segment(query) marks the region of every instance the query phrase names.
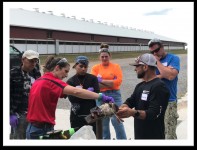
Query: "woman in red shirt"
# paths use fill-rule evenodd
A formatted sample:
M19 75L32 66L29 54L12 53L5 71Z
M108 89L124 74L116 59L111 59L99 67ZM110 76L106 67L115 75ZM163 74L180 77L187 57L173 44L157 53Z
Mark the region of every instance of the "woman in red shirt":
M70 65L69 64L65 58L55 58L51 55L46 61L46 63L44 67L44 75L37 79L32 86L29 97L28 106L28 110L27 119L29 123L26 131L26 135L27 139L37 139L45 134L49 131L54 130L55 120L55 114L57 103L59 98L62 98L66 96L64 95L73 95L77 97L89 100L93 99L96 100L96 99L101 100L106 102L110 102L114 99L103 94L99 93L95 93L84 89L80 89L69 85L63 81L61 80L68 76L68 73L70 69Z

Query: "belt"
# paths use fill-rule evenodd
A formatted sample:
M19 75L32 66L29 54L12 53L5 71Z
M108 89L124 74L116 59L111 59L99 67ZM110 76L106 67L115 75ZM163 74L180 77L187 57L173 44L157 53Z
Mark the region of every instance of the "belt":
M38 128L49 128L54 127L54 125L50 123L42 122L31 122L32 125Z

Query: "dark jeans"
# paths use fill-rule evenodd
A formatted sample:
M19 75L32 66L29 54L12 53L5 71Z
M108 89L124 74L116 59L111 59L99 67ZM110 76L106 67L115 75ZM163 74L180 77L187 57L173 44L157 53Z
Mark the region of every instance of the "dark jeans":
M28 123L26 120L26 114L21 114L19 118L18 119L18 123L17 127L13 128L12 126L11 128L10 139L26 139L26 131Z
M27 139L40 139L40 135L41 136L45 135L48 131L50 131L54 130L54 126L48 127L39 128L35 126L30 123L29 123L26 131L26 135Z

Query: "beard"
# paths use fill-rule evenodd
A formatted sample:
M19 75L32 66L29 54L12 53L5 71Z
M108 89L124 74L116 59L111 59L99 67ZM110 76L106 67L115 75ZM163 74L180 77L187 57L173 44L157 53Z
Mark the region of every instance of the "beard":
M137 76L139 79L144 77L145 75L145 71L142 72L137 74Z

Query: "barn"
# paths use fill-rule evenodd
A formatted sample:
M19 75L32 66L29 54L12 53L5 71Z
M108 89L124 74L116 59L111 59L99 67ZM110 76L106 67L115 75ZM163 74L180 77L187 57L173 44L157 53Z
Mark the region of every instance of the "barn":
M32 49L42 54L52 54L75 53L91 53L98 52L99 47L102 42L110 44L110 51L139 51L148 50L148 41L153 38L158 38L163 41L166 50L180 50L185 49L186 43L156 34L152 32L134 28L109 24L105 22L103 23L99 21L95 23L92 19L88 20L84 18L78 19L77 20L75 16L67 17L63 14L60 16L55 15L52 13L40 12L37 10L33 11L25 10L21 8L17 9L10 9L10 44L18 48L19 50L24 51L28 49Z

